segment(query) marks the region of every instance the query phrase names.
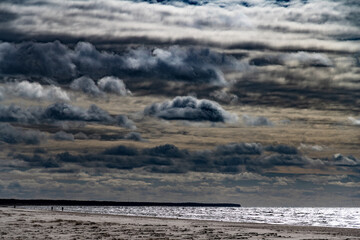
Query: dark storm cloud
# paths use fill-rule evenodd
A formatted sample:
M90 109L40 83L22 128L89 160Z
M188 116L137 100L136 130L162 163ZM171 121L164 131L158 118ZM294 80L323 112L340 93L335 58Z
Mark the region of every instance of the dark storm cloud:
M199 6L204 5L209 3L208 1L196 0L134 0L134 2L147 2L153 4L159 3L161 4L178 5L178 6L182 4L184 5L182 6L188 5L192 5Z
M269 145L264 148L261 144L255 143L232 143L230 144L222 145L209 152L204 152L197 156L207 160L202 163L204 164L218 166L222 166L224 171L236 172L241 171L241 165L248 171L261 172L265 169L272 168L276 166L293 166L306 167L310 166L315 167L320 167L326 164L319 160L309 158L298 153L292 153L288 155L294 147L285 145L272 145L270 148L281 154L265 154L263 150L269 151ZM200 155L205 154L204 157Z
M114 124L128 128L132 129L136 128L133 122L124 115L118 115L114 117L112 116L106 111L93 104L87 109L84 109L79 107L64 103L57 103L47 107L44 111L42 118L50 120L62 120L77 121L81 121L98 122L108 124Z
M34 148L34 152L33 150L34 154L46 154L47 152L47 150L43 148L39 147L35 149Z
M44 111L43 115L42 115L44 119L55 120L83 121L106 122L111 122L115 120L109 115L109 113L93 104L87 109L83 109L83 108L64 103L55 103L55 104L48 106Z
M136 148L128 147L120 145L120 146L115 147L107 149L103 152L104 154L111 155L122 155L131 156L135 156L139 154L137 149Z
M209 94L209 96L222 103L229 104L237 104L238 102L238 96L234 95L236 94L231 94L226 91L222 90L215 90Z
M51 157L45 157L38 154L34 154L33 156L30 156L22 154L19 154L13 157L16 159L20 159L28 163L30 167L47 168L57 168L61 166L57 160Z
M40 157L40 162L51 162L55 161L60 166L69 163L77 164L84 167L101 168L109 168L126 169L143 168L147 171L161 173L209 172L230 173L238 173L244 171L256 172L261 173L277 166L294 166L304 168L321 168L325 166L333 166L332 162L325 159L323 160L309 158L300 154L268 154L264 152L262 146L256 143L230 143L232 144L222 145L213 149L198 151L191 151L186 149L182 149L170 144L161 145L151 148L140 149L121 145L106 149L102 152L93 154L77 155L66 152L60 153L54 156L47 155L50 160L46 161L46 156ZM28 157L31 161L35 161L36 157ZM277 149L277 146L272 147ZM286 146L281 146L280 149Z
M83 77L78 78L71 82L70 87L72 90L81 91L87 94L97 96L101 95L101 92L92 79L88 77L83 76Z
M0 123L0 141L11 144L17 144L22 143L36 145L34 144L39 144L43 141L46 140L46 135L43 133L37 130L25 130L21 128L16 128L6 123Z
M131 120L125 115L120 115L122 114L115 116L115 123L119 125L120 126L121 126L131 129L136 129L135 123Z
M81 132L77 133L74 135L74 137L75 139L84 140L88 139L88 136L85 134Z
M188 81L191 82L196 82L211 83L219 85L223 85L227 84L219 67L223 65L231 67L237 63L234 59L224 57L224 55L213 52L207 49L195 49L191 48L187 49L183 49L178 47L171 47L168 49L161 49L157 48L150 51L144 48L142 48L129 52L126 57L127 70L136 76L142 76L155 77L163 79Z
M144 109L144 114L161 118L169 120L179 120L200 121L223 122L234 122L237 120L237 116L226 111L217 103L212 101L206 100L199 100L193 97L189 96L182 97L178 96L172 100L159 103L155 103L149 106Z
M232 144L221 145L217 147L214 153L220 156L231 155L237 154L238 155L246 154L251 155L259 155L262 153L263 149L264 148L260 145L262 144L254 143L230 143Z
M42 109L40 107L28 108L21 108L21 107L14 104L12 104L8 106L0 105L0 121L5 122L9 122L30 123L37 123L38 121L41 117L41 113Z
M70 79L76 75L76 70L74 65L68 48L57 41L50 43L37 43L27 42L19 44L5 43L0 43L0 73L5 74L15 75L38 76L48 77L61 80Z
M320 160L312 159L297 154L295 155L273 155L263 154L262 147L260 144L254 143L232 143L230 144L219 146L212 150L200 151L197 152L185 150L187 149L181 150L174 146L170 145L164 145L151 149L145 149L142 154L149 154L148 150L158 149L157 154L152 154L157 157L162 157L171 158L173 165L161 167L161 171L165 173L167 169L171 174L176 168L180 172L194 171L197 172L213 172L234 173L242 171L244 168L248 171L262 172L263 170L277 166L297 166L302 167L311 166L318 167L324 165Z
M346 88L341 86L335 87L329 86L329 82L325 79L318 84L313 85L307 80L307 76L303 76L300 72L305 70L302 69L299 73L292 73L287 70L283 72L266 72L243 76L241 80L236 83L233 88L230 89L230 93L239 96L239 103L251 105L278 106L283 107L304 108L327 109L331 110L335 105L339 111L343 109L347 111L351 105L351 110L356 113L360 110L359 105L356 100L360 98L360 92L355 88ZM279 78L285 79L288 81L288 84L279 83L277 82Z
M105 77L98 80L97 85L94 80L86 76L82 77L78 78L71 82L70 87L72 90L79 91L94 96L104 96L106 92L107 93L112 93L121 96L131 95L131 93L126 87L123 81L120 79L116 77L110 76Z
M22 189L22 185L18 182L16 181L14 181L10 183L7 187L7 189L17 189L18 190Z
M18 44L0 43L0 71L6 75L20 75L41 76L51 78L61 82L69 82L78 76L86 74L91 75L98 81L97 85L90 80L76 89L97 94L101 90L105 92L114 92L121 95L125 92L119 80L104 80L110 78L116 78L107 75L117 75L132 79L127 81L136 91L150 93L158 93L172 95L182 95L189 91L198 92L201 97L209 97L208 90L201 91L206 88L200 84L195 86L190 82L205 83L211 83L221 85L226 83L221 68L240 69L238 62L232 57L206 49L182 48L178 47L159 49L161 48L145 48L129 49L121 54L97 51L90 43L78 43L73 50L56 41L51 43L24 43ZM226 103L233 102L282 105L301 107L317 106L326 101L348 105L355 106L359 93L356 89L358 72L356 65L347 68L349 79L344 79L343 69L338 71L332 60L324 54L297 52L291 53L260 56L250 59L250 63L257 65L281 64L282 68L268 70L258 67L255 72L242 75L229 90L226 95L219 91L213 94L213 98ZM14 85L12 93L18 96L34 99L59 100L69 100L67 93L56 86L43 86L24 81ZM183 80L191 84L177 89L169 87L163 82L152 80L155 78L165 78L169 80ZM312 70L312 67L322 67L331 68L331 70ZM216 70L206 71L207 76L200 74L201 70L207 68ZM151 86L143 85L144 79L151 80ZM211 78L212 72L220 73L216 78ZM254 94L261 93L260 97L253 98ZM350 87L343 87L344 83L349 84ZM277 83L285 79L285 83ZM87 86L92 86L89 91ZM4 99L7 94L2 94Z
M252 7L260 5L274 5L282 7L288 7L295 3L299 4L300 3L305 4L309 1L307 0L302 0L298 1L290 0L274 0L262 1L242 0L238 1L234 0L226 1L226 2L219 0L214 0L210 1L206 0L132 0L135 2L147 2L153 4L160 4L169 5L182 6L191 5L195 6L212 5L219 5L224 7L229 5L230 6L238 6L236 5L247 7Z
M189 153L185 150L181 150L179 149L175 146L171 144L164 144L166 145L155 146L157 147L146 149L142 152L147 155L157 156L164 157L181 158L187 156Z
M324 54L314 53L309 53L301 51L295 53L285 53L277 55L265 55L260 57L256 57L250 60L250 64L258 66L277 65L287 65L292 67L296 66L307 67L311 66L316 67L329 67L333 65L332 61Z
M98 83L99 88L103 91L109 93L113 93L122 96L131 95L131 93L126 87L123 81L122 80L115 77L114 77L108 76L110 77L105 77L99 80Z
M284 145L271 145L266 147L265 148L266 151L276 152L282 154L298 154L298 149L292 146Z
M68 82L78 76L86 76L96 79L108 76L125 77L139 77L156 78L181 81L211 83L217 85L227 85L221 68L228 69L239 69L243 68L233 57L218 53L208 49L184 48L173 46L165 49L155 48L145 48L129 49L121 54L117 54L110 52L99 52L92 44L83 42L78 43L73 50L62 44L58 41L46 43L37 43L29 42L17 44L7 43L0 43L0 73L10 75L18 75L48 77L60 82ZM98 86L89 78L83 77L74 81L71 85L71 89L80 90L92 94L99 94ZM106 78L99 81L99 87L107 92L113 92L122 95L124 94L124 87L119 80L115 79Z
M2 9L0 9L0 24L3 24L14 20L19 16L16 13L8 11L6 11Z
M0 121L5 122L33 123L47 122L62 121L75 121L96 122L106 124L112 124L121 126L132 129L136 128L133 122L124 115L111 116L108 112L104 110L93 104L87 109L75 106L65 103L57 103L49 105L45 108L41 107L37 107L23 108L19 106L13 104L9 106L0 105Z
M86 73L93 76L97 79L110 73L118 74L127 78L134 77L143 77L137 83L133 78L129 83L135 91L150 93L165 93L172 96L185 94L190 90L198 93L199 97L209 98L208 91L202 91L203 85L197 88L192 85L184 87L172 88L161 82L151 80L151 86L143 85L144 79L154 78L154 74L162 74L171 69L182 71L181 67L170 68L166 65L177 60L179 54L182 59L193 59L194 64L204 58L206 54L201 57L196 57L196 54L190 54L186 58L181 51L171 51L167 49L152 49L160 56L154 57L150 49L134 49L122 54L113 54L96 50L93 46L85 43L80 43L72 50L62 45L58 42L43 44L48 54L55 57L48 59L39 53L39 46L33 50L25 50L24 57L20 52L24 44L18 44L17 55L27 58L26 53L30 51L30 63L19 63L17 67L25 67L30 75L44 75L62 81L70 81L77 76ZM244 103L284 105L285 104L300 107L305 107L321 105L324 100L345 105L354 105L359 92L343 87L342 80L338 83L331 78L341 78L343 73L339 71L339 76L333 73L334 69L320 76L314 69L314 74L305 72L302 67L324 66L329 67L333 66L331 60L324 54L297 52L276 55L275 61L294 69L273 70L269 71L256 69L257 73L242 76L226 95L213 94L213 98L225 103L236 101ZM237 62L225 55L211 53L216 57L210 57L207 63L219 69L219 66L233 66L233 70ZM92 86L91 92L97 94L101 85L104 91L113 91L108 84L100 85L101 78L96 86L92 83L83 85L82 91L87 91L88 86ZM21 91L21 95L30 98L48 98L54 94L46 94L38 95L34 93ZM274 64L273 60L264 63L261 59L265 59L269 56L259 57L258 63L253 59L249 62L258 65ZM349 69L349 73L354 72L348 82L356 85L357 69ZM174 72L166 78L172 80L183 74ZM253 96L254 91L259 92L264 91L259 98L255 99L247 96ZM55 95L59 99L67 99L66 92ZM220 84L224 83L224 78L222 77L212 83ZM278 79L285 79L286 84L277 84ZM70 60L71 64L65 64L62 58ZM5 73L14 74L17 70L12 72L6 70ZM2 64L2 68L8 69L7 64ZM185 60L179 66L189 64ZM298 98L300 94L305 94L305 97ZM190 65L189 71L196 69ZM18 74L26 74L21 69ZM252 83L253 80L248 78L254 78L257 80ZM294 66L301 67L298 71ZM125 66L119 70L118 66ZM265 83L258 84L258 80ZM249 88L254 85L254 90ZM11 56L5 52L5 56ZM60 61L54 61L57 57ZM39 65L46 69L40 69ZM199 75L193 72L195 77ZM277 89L271 89L272 85ZM57 75L56 71L62 72ZM312 80L313 75L316 81ZM199 81L194 77L194 81ZM42 45L38 43L34 45Z
M252 165L262 168L270 168L276 166L310 166L315 167L313 166L319 165L320 166L324 164L321 160L312 159L304 156L298 155L281 154L279 155L274 155L266 156L262 158L259 158L254 161Z
M124 136L124 139L136 141L145 141L141 136L141 134L137 132L132 132L128 133L128 134Z
M73 163L78 164L81 166L96 168L108 168L125 169L130 170L134 168L142 167L146 164L147 158L145 157L141 158L131 155L133 153L127 152L123 152L118 149L117 150L106 152L106 154L90 155L74 155L67 152L61 153L56 155L55 158L60 164Z
M56 132L53 136L54 139L58 141L74 141L75 139L73 134L64 132L65 131L58 131L60 132Z

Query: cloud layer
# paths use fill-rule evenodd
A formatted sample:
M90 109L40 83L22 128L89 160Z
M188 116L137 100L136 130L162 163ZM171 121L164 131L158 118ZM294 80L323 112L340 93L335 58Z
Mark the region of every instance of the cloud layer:
M110 124L122 126L128 128L135 128L134 123L124 115L111 116L108 112L100 108L94 104L90 105L88 109L81 108L67 103L55 103L50 105L45 108L39 107L35 107L23 108L19 106L12 104L8 106L0 105L0 121L7 122L30 123L35 123L61 121L73 121L96 122L104 124Z
M16 33L8 34L8 38L34 37L46 39L57 39L77 41L82 38L91 39L100 43L110 43L115 41L128 43L135 42L176 43L187 42L194 43L199 42L216 44L220 46L262 46L266 48L291 48L297 45L304 49L310 48L343 49L354 50L357 46L351 42L347 47L341 42L336 40L339 34L347 38L358 37L356 17L354 18L356 2L320 1L267 1L263 0L247 1L161 1L162 4L150 4L158 1L87 1L83 2L71 1L65 4L52 0L42 4L36 4L36 1L29 1L14 5L7 3L3 3L4 11L16 15L7 23L12 27L5 30ZM77 23L76 32L70 23ZM257 34L257 43L252 41ZM56 30L50 26L57 25ZM317 41L308 41L315 38ZM275 17L277 21L272 21Z
M16 128L7 123L0 123L0 141L2 141L9 144L16 144L23 143L28 144L35 145L39 144L46 139L46 135L43 133L37 130L25 130L20 128Z
M224 78L222 69L236 69L240 70L244 67L237 62L235 58L221 54L206 48L183 48L175 46L162 49L160 48L143 48L130 49L120 54L98 51L91 43L81 42L71 49L57 41L54 42L42 43L27 42L18 44L6 43L0 43L0 73L10 75L23 75L28 76L50 78L61 83L67 83L76 77L80 77L72 82L70 87L75 90L79 90L95 95L99 94L99 89L88 77L95 79L99 79L103 77L112 76L123 78L134 77L158 78L173 81L180 81L209 83L217 85L226 85L227 83ZM126 91L121 80L114 78L104 78L99 81L99 87L104 91L124 95Z
M286 1L174 1L70 1L66 4L51 0L42 4L32 1L13 3L8 1L1 4L4 13L11 16L6 24L0 26L3 41L0 45L0 74L5 75L20 75L49 78L62 83L69 83L75 79L86 76L98 82L103 77L112 76L122 79L134 93L164 94L173 96L184 95L191 91L201 98L209 98L210 93L214 91L213 98L220 98L230 103L235 98L240 103L265 104L269 102L278 105L310 106L321 107L321 102L325 99L342 106L347 105L357 106L355 99L359 98L359 76L358 52L359 26L357 19L359 4L355 1L300 1L296 0ZM96 86L101 90L124 94L120 86L107 83ZM200 83L221 87L229 87L228 96L224 96L219 89L204 90ZM174 86L174 82L186 83L187 87ZM275 98L269 100L266 91ZM261 99L255 97L260 91ZM167 82L158 83L159 78ZM296 98L301 93L304 97ZM28 42L34 39L39 42Z
M142 168L148 172L167 173L203 172L234 173L239 173L244 171L260 173L266 172L270 169L283 166L291 166L301 168L322 169L326 167L336 166L340 167L349 166L360 168L360 161L351 155L347 157L340 154L335 155L333 159L322 159L310 158L299 153L295 148L285 145L272 145L264 147L260 144L256 143L232 143L224 145L220 145L213 149L198 151L192 151L185 149L180 149L174 145L170 144L160 145L155 147L142 149L120 145L106 149L98 154L83 154L77 155L66 152L60 153L55 156L49 158L49 161L56 161L58 166L62 166L68 163L73 163L82 166L91 167L91 166L129 170L137 168ZM60 140L66 139L62 137ZM62 132L61 135L66 135Z

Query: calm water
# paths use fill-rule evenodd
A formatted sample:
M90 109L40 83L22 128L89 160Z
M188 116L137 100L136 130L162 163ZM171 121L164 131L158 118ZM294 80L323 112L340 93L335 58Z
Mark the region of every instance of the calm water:
M297 208L253 207L230 208L210 207L117 207L108 206L104 207L70 206L65 206L63 211L73 212L92 213L137 216L159 217L172 218L210 220L233 222L242 222L261 223L294 225L315 226L337 227L354 228L360 228L360 208ZM23 208L40 209L50 210L50 206L26 206ZM54 210L59 210L62 208L55 205Z

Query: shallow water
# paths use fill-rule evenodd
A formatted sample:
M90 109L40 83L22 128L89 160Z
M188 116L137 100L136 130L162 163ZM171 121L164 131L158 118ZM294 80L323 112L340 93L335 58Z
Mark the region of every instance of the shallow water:
M122 215L157 217L187 219L210 220L233 222L265 223L272 224L300 225L305 226L318 226L333 227L356 228L360 228L360 208L315 208L261 207L248 207L234 208L212 207L132 207L110 206L65 206L64 211L71 212L94 213ZM22 208L39 209L43 209L50 210L51 206L25 206ZM54 210L60 211L62 206L54 206Z

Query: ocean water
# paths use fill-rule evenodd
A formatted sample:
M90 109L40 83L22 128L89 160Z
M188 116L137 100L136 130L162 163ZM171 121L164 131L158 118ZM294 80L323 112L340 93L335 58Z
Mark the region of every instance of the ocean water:
M309 226L339 227L348 228L360 228L360 208L299 208L277 207L243 207L237 208L215 207L133 207L111 206L65 206L63 211L71 212L94 213L120 215L153 217L172 218L187 219L208 220L232 222L261 223ZM50 210L50 206L24 206L23 208L33 209ZM54 206L54 210L61 210L61 206Z

